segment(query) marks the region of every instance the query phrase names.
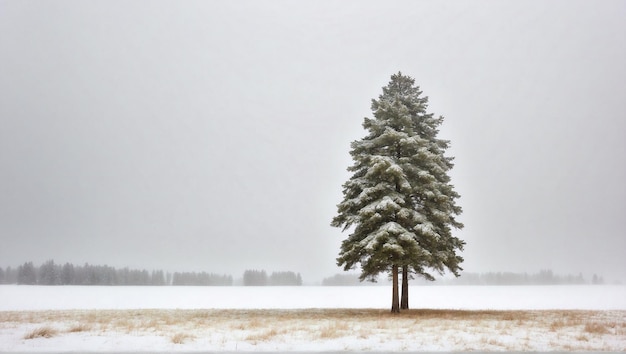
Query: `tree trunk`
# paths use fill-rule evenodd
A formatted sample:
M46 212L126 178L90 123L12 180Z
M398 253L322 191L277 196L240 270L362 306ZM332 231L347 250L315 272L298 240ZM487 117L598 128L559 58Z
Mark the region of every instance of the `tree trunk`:
M393 264L392 269L392 302L391 313L399 313L400 311L399 304L398 283L398 266Z
M404 310L405 309L409 310L409 302L408 295L409 291L408 286L408 266L403 266L402 271L402 282L401 297L401 301L400 308Z

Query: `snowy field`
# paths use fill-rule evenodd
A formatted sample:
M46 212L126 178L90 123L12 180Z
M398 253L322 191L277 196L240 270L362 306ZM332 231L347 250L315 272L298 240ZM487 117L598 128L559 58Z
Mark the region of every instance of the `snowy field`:
M28 286L2 285L0 289L0 311L100 309L293 309L316 308L372 308L385 309L390 307L391 286L341 287L303 286L299 287L177 287L172 286L164 287ZM410 303L412 307L432 309L494 310L569 309L600 310L626 310L626 286L411 286L410 291Z
M626 286L415 286L410 289L410 305L415 309L395 316L389 314L390 290L389 286L375 287L69 287L9 286L0 286L0 352L160 351L164 352L223 351L457 351L462 350L513 351L581 350L586 351L626 351Z

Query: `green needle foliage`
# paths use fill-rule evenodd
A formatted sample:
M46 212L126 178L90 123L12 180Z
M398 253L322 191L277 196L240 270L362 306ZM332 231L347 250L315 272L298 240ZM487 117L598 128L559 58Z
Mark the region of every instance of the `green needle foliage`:
M363 126L368 133L366 137L351 144L351 153L354 163L348 170L354 174L343 186L343 200L338 206L338 212L330 225L352 231L342 243L337 263L346 270L361 266L360 279L375 281L379 274L391 272L394 283L392 302L392 312L400 312L396 305L398 268L405 268L411 273L433 280L432 271L442 274L446 269L458 276L463 258L456 253L462 251L465 243L452 235L452 228L461 229L464 225L455 219L463 210L455 204L460 195L455 192L448 173L453 166L453 158L444 156L450 142L436 138L444 118L426 112L428 100L414 83L414 79L399 73L391 76L391 80L377 100L372 100L373 119L365 118Z

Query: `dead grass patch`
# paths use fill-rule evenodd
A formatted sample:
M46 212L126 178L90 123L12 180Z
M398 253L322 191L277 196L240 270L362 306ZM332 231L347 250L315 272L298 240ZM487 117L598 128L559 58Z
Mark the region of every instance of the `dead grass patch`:
M23 338L27 340L38 338L50 338L56 335L57 335L58 331L51 327L46 326L44 327L40 327L26 334Z
M265 326L264 325L260 318L255 317L243 324L246 330L247 329L254 329Z
M271 340L273 338L279 334L279 333L276 329L272 328L271 329L263 331L257 333L253 333L249 335L245 338L246 341L255 343L256 342L262 342Z
M349 326L346 322L342 321L340 322L334 322L324 325L320 328L319 335L319 339L330 339L337 338L345 336L345 332L349 330Z
M409 349L438 344L455 351L479 350L481 345L495 350L528 351L558 350L615 351L623 350L626 342L626 311L535 310L531 311L481 311L414 309L394 315L383 309L300 309L296 310L116 310L0 312L0 328L40 327L53 329L48 334L28 333L31 338L54 336L56 332L51 326L65 329L62 333L83 332L91 331L103 336L112 331L133 336L156 334L182 345L195 337L189 334L220 340L224 348L236 347L236 341L245 341L250 343L320 341L348 338L392 340L404 343ZM367 345L357 341L357 350L364 350ZM565 348L563 343L568 340L570 344Z
M566 327L566 323L562 320L555 320L550 323L549 330L552 332L557 332L557 331Z
M193 336L188 334L179 332L179 333L174 334L170 339L172 343L177 344L183 344L189 340L194 338Z
M78 323L68 328L67 332L70 333L86 332L91 331L92 327L91 325L84 323Z
M120 318L112 322L111 321L111 326L114 328L121 330L127 333L131 333L132 332L136 329L138 328L137 325L133 319L124 317L125 318Z
M589 339L586 335L582 334L581 334L577 336L576 335L576 340L581 341L588 342L589 340Z
M591 322L589 322L585 324L584 328L584 332L592 334L601 334L599 335L607 334L610 332L609 331L605 324L601 323Z
M499 347L505 347L504 344L500 342L497 338L487 337L483 337L482 339L481 337L481 342L490 346Z

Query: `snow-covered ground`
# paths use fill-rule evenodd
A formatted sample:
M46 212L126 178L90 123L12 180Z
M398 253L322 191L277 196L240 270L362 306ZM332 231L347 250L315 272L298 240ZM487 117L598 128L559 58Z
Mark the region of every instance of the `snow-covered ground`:
M364 350L385 351L406 350L419 351L496 350L518 351L573 350L626 350L626 286L510 286L502 287L480 286L415 286L410 289L410 304L415 310L396 316L389 315L390 287L74 287L0 286L0 351L26 352L109 351L165 351L170 352L207 351Z
M47 310L92 309L288 309L321 308L389 308L391 299L391 288L387 286L345 287L202 287L145 287L53 286L25 286L5 285L0 287L0 311ZM411 286L410 291L410 303L412 307L434 309L493 309L497 310L566 309L606 310L613 309L626 310L626 286Z

